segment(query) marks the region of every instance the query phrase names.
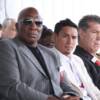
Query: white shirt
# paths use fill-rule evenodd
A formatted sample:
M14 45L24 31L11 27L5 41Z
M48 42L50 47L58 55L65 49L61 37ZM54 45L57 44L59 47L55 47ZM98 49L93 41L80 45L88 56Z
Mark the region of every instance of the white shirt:
M100 92L98 88L94 85L89 75L88 74L87 70L86 69L82 60L77 56L73 54L71 54L67 56L64 55L57 50L58 55L59 54L61 66L60 69L60 71L65 71L65 72L67 79L69 79L70 82L80 89L83 95L83 100L100 100ZM80 86L83 82L84 88L81 88Z

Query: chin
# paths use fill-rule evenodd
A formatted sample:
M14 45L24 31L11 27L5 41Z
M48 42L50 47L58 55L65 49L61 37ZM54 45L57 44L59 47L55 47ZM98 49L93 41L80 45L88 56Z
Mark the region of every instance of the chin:
M66 53L67 55L71 53L70 51L65 51L65 55Z

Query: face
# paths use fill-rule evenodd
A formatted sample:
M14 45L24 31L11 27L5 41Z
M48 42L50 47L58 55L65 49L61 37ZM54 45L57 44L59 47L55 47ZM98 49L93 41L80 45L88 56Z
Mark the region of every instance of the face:
M54 47L54 36L52 35L48 36L45 37L45 38L41 40L41 44L42 44L47 47L51 48Z
M87 51L92 54L95 54L100 47L100 24L94 22L90 22L89 25L90 26L86 31L80 30L82 29L79 30L80 36L80 46L82 47Z
M66 26L65 27L64 26L58 34L55 34L55 45L58 50L64 54L67 55L71 53L75 47L77 43L77 39L78 35L77 29L72 27Z
M14 38L16 35L16 29L15 24L17 23L13 22L9 24L5 29L3 33L3 37L6 38Z
M41 36L42 26L42 21L40 17L37 12L33 10L30 10L25 13L24 14L19 20L17 24L18 36L25 42L31 45L36 45L38 40L39 40L40 36Z

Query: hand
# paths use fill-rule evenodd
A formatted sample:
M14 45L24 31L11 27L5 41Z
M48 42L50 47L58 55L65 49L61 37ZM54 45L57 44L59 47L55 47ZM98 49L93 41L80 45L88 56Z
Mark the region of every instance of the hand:
M80 100L80 97L76 96L63 96L63 99L61 100Z
M53 96L49 96L47 100L62 100L60 98Z

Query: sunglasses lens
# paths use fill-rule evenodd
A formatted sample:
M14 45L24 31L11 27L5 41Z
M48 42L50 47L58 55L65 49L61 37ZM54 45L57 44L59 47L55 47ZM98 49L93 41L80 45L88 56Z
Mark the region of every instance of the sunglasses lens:
M34 22L33 21L29 19L25 19L25 21L24 19L22 23L25 25L30 25Z
M35 21L35 23L39 28L42 24L42 22L40 21Z
M33 19L24 19L23 21L22 19L22 24L27 25L32 25L34 23L37 25L35 26L41 27L42 23L42 21L33 21Z

